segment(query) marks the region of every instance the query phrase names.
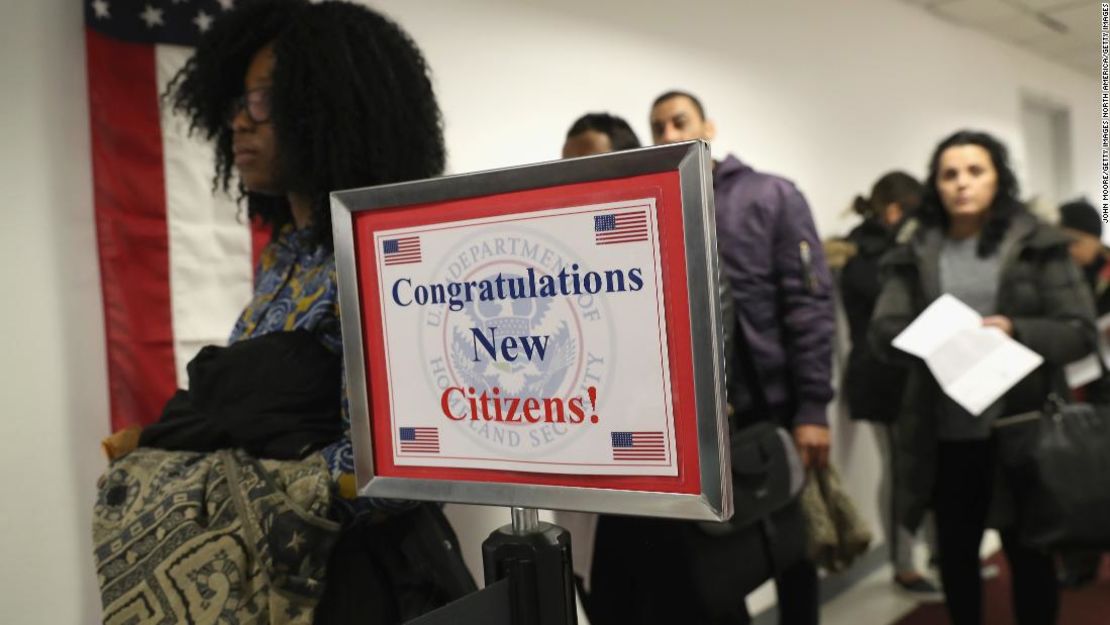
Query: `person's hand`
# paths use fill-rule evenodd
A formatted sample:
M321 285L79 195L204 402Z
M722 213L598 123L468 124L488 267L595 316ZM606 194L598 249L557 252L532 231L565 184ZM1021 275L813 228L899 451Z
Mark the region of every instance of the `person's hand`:
M1012 337L1014 330L1012 321L1008 317L1000 315L993 315L983 318L982 323L983 327L995 327L1001 330L1007 335Z
M820 425L803 424L794 427L793 436L803 463L806 468L820 469L828 465L830 442L828 427Z

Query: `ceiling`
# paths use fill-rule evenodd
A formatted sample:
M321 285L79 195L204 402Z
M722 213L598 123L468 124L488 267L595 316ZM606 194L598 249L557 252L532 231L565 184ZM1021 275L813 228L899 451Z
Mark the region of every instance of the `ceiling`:
M1036 54L1094 77L1099 76L1100 2L1093 0L901 0L909 4L915 5L946 21L983 32L993 37L1018 46Z

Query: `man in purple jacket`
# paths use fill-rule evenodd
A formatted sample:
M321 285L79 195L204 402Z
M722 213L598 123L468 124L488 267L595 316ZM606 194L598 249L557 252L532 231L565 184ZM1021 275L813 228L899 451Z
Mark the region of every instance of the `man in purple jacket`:
M834 310L831 297L831 280L809 206L795 186L784 178L759 172L730 155L714 164L715 209L719 253L723 263L722 274L731 286L738 322L755 368L743 377L758 384L770 414L757 414L754 398L748 393L732 399L740 424L771 418L791 431L806 467L822 467L828 462L829 442L826 407L833 397L830 381L832 339L835 331ZM656 98L649 119L654 142L660 144L699 139L712 140L716 131L699 100L688 92L670 91ZM786 571L777 579L781 622L786 625L818 622L817 573L813 563L805 562Z

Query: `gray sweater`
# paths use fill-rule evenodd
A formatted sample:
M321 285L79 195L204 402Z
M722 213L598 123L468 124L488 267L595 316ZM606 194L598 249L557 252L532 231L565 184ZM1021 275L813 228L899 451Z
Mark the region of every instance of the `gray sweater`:
M998 251L983 259L976 254L979 240L977 236L960 240L945 237L941 245L939 260L940 291L953 295L985 317L996 313L1000 265L1000 255ZM939 416L938 429L938 440L983 440L989 438L992 423L1002 412L1001 400L989 407L979 416L972 415L949 397L945 396L938 403Z

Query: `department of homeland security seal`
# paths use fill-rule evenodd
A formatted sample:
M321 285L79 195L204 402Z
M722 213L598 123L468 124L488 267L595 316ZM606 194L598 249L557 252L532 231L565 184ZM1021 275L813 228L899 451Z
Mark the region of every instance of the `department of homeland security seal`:
M584 428L575 424L571 412L574 402L585 411L586 422L605 406L594 405L597 397L605 397L605 388L616 361L612 322L604 298L583 291L577 295L542 297L536 291L536 279L573 271L586 272L564 247L539 231L520 228L470 239L443 256L444 260L432 273L433 280L458 283L497 281L515 297L486 300L476 297L451 305L423 308L419 317L420 353L429 393L444 397L444 409L466 421L465 433L480 445L499 454L526 458L542 448L547 453L557 451L578 438ZM529 397L540 400L531 405L544 417L536 421L509 416L509 410L521 411ZM522 349L501 353L496 351L503 340ZM470 418L476 409L489 414ZM505 400L491 407L489 401Z

